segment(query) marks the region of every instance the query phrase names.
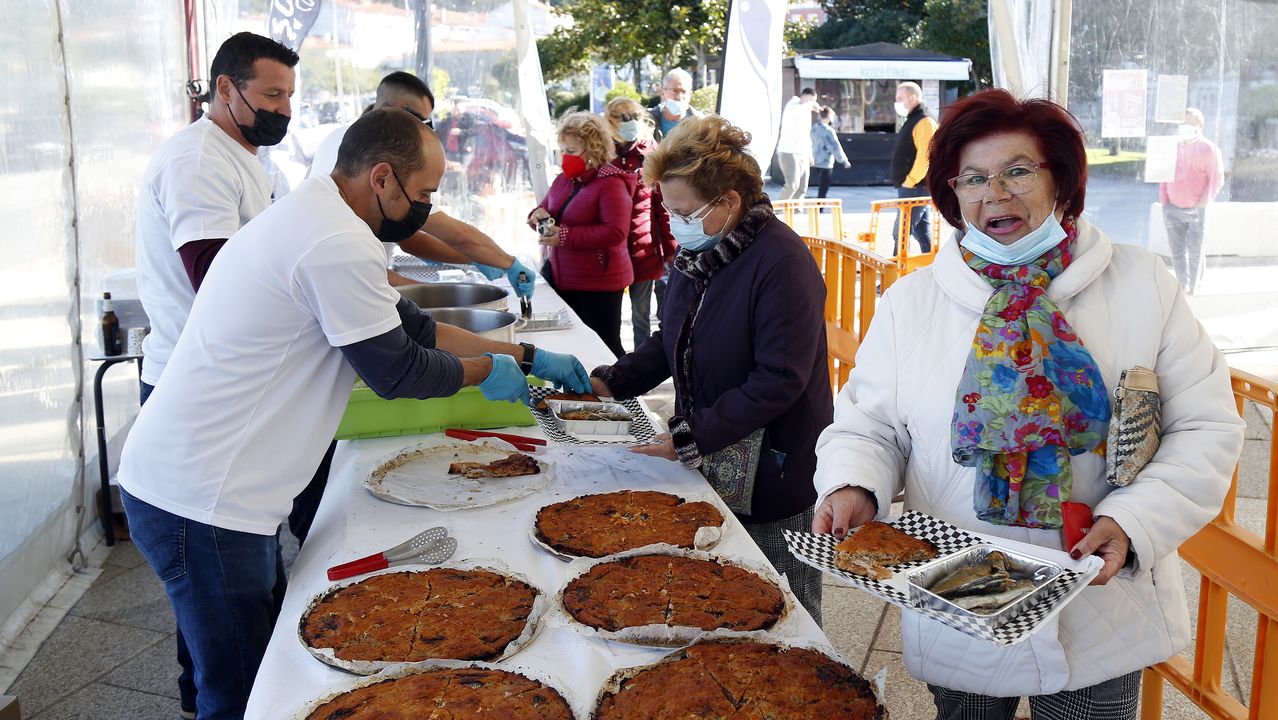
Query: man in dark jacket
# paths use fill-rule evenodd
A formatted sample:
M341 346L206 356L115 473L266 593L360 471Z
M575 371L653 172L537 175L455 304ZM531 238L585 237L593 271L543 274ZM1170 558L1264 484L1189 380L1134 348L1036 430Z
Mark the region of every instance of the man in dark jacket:
M690 117L697 117L701 114L690 106L692 78L688 72L680 68L674 68L665 75L660 93L662 102L648 110L654 123L654 138L659 141L684 119Z
M928 147L938 125L936 120L931 117L922 101L922 92L918 83L904 82L897 87L895 107L897 114L905 119L897 134L897 139L891 165L892 182L896 186L899 198L929 196L926 179L928 168ZM923 206L911 210L910 225L911 234L918 242L923 253L931 252L931 229L929 213ZM900 251L897 247L900 218L899 214L893 228L894 256Z

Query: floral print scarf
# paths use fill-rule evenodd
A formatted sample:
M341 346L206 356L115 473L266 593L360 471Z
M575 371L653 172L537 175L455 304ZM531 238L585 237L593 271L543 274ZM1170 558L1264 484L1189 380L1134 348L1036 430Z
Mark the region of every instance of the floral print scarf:
M1108 396L1097 364L1046 291L1048 284L1070 264L1077 230L1072 219L1065 220L1066 239L1030 263L1019 266L999 266L963 251L968 266L995 288L981 316L957 391L951 436L953 459L961 465L978 468L973 504L978 518L993 524L1037 528L1061 528L1061 503L1070 497L1072 478L1070 456L1095 450L1104 439L1111 411Z

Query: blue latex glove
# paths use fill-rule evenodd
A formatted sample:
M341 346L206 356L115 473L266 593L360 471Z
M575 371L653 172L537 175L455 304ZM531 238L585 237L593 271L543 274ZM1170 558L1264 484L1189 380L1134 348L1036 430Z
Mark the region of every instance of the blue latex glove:
M590 377L582 365L573 355L551 352L538 347L534 354L532 366L532 374L540 378L554 382L557 386L566 388L577 393L588 393L591 387Z
M518 296L526 298L532 298L534 291L536 274L529 268L516 259L512 264L505 272L506 277ZM519 276L521 272L525 274L525 280L521 282Z
M500 278L505 272L505 271L497 267L475 262L471 264L477 269L490 281Z
M492 359L493 367L487 378L478 386L484 397L490 400L502 400L510 402L521 402L526 405L530 402L527 378L520 369L518 363L509 355L498 355L491 353L484 353Z

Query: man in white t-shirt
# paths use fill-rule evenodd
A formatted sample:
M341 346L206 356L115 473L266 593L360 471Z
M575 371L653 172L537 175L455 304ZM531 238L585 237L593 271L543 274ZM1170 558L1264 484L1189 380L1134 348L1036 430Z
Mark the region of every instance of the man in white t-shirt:
M145 342L140 394L143 405L161 378L186 321L201 281L226 240L272 203L270 180L256 154L258 147L278 144L287 131L298 56L286 47L266 37L244 32L227 39L219 48L210 67L213 84L209 113L164 142L148 164L140 192L135 238L136 276L139 294L152 326ZM176 636L182 716L193 719L197 702L192 664L180 628ZM316 490L304 495L290 527L303 540L327 476L326 464L316 472Z
M440 212L431 215L422 231L399 243L399 247L409 254L429 260L461 264L473 263L490 281L505 276L519 296L531 298L534 289L535 273L497 245L491 238L477 228ZM380 81L373 107L394 107L403 109L433 129L434 95L423 81L408 72L397 71L389 74ZM348 126L335 129L320 143L313 156L307 178L332 172L336 162L337 152ZM416 282L388 270L391 285L410 284ZM388 265L396 244L388 243L384 246Z
M438 398L475 384L489 400L528 401L526 372L582 392L591 384L581 363L571 356L491 340L434 321L387 284L379 241L397 241L417 231L429 215L429 201L443 174L443 149L432 130L398 109L375 109L352 125L340 149L335 173L309 179L243 227L225 245L200 290L162 381L137 419L124 448L118 477L136 545L162 580L197 667L199 718L225 718L242 714L277 612L272 591L283 580L277 567L277 528L336 430L357 374L382 397Z
M783 110L776 152L785 181L779 200L801 199L806 195L813 156L811 137L813 114L819 110L816 93L812 88L804 88L799 95L790 99Z

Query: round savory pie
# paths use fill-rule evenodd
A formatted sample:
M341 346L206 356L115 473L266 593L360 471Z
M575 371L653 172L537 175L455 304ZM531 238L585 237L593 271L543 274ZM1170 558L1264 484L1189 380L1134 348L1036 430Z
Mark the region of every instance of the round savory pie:
M301 620L301 637L310 648L331 648L337 659L353 661L412 662L430 659L485 660L500 657L510 643L523 633L539 591L520 580L482 569L432 568L424 571L387 573L373 576L329 592L314 603Z
M655 543L667 543L678 547L693 548L696 531L703 526L721 526L724 521L722 514L708 502L687 502L675 495L653 491L625 491L581 496L544 507L537 513L535 524L536 537L544 544L563 554L596 558Z
M574 720L567 701L554 689L516 673L497 669L473 668L450 669L441 668L382 681L346 692L322 704L307 716L307 720L384 720L418 718L439 718L486 717L516 720Z
M771 628L781 616L785 603L781 590L772 583L745 569L711 560L669 555L640 555L598 564L568 583L563 593L564 608L575 620L590 627L608 631L653 624L696 628L709 631L719 629L750 631Z
M816 651L754 642L695 644L629 676L601 697L593 718L599 720L682 720L692 717L708 720L748 719L753 720L883 720L886 711L876 700L868 682L846 666Z

